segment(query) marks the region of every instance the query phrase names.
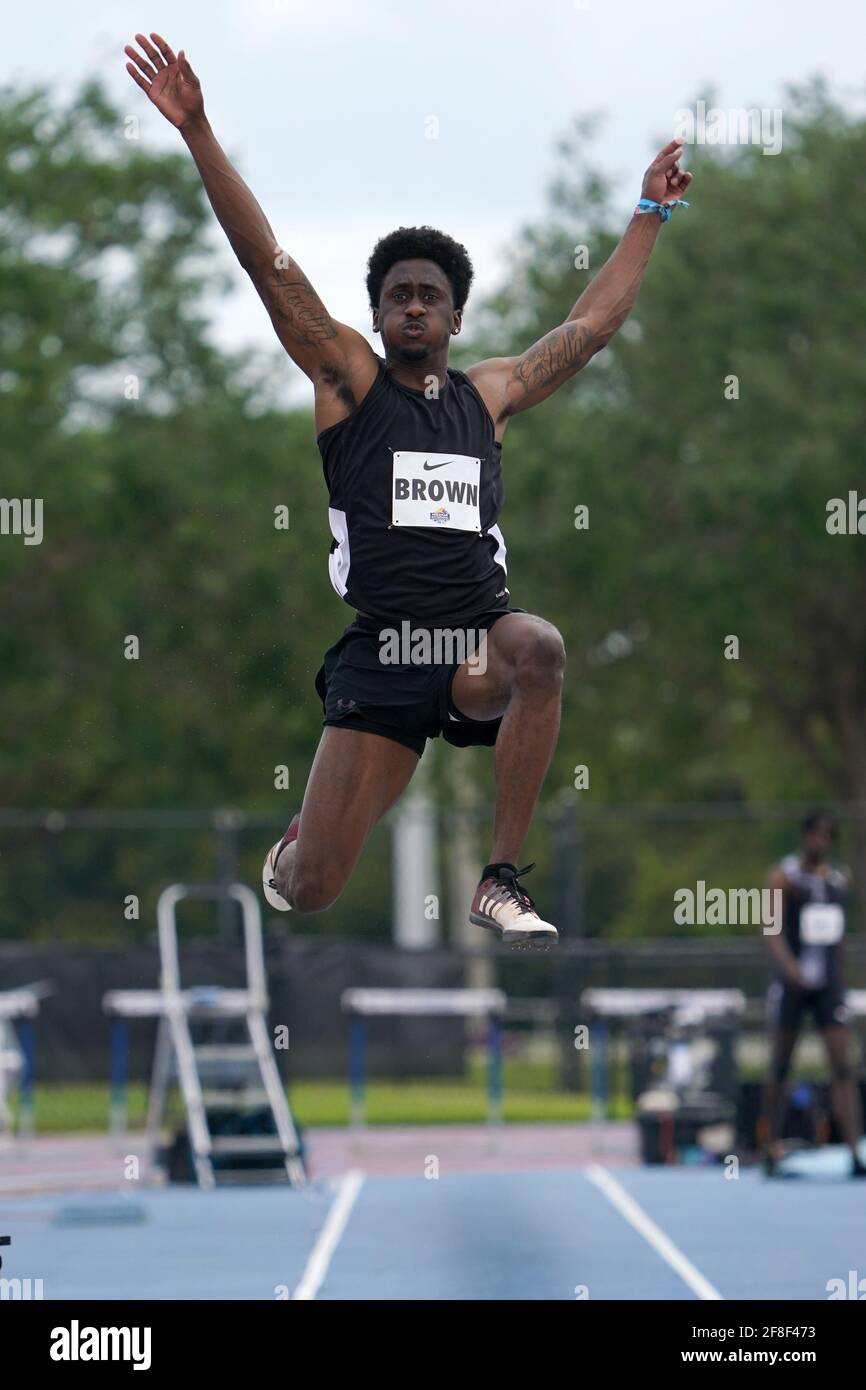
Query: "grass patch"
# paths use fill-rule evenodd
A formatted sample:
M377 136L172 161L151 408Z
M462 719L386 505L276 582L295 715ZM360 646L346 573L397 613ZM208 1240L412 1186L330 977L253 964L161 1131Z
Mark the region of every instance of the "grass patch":
M410 1124L481 1123L487 1117L484 1061L472 1059L464 1077L440 1078L373 1079L368 1083L366 1113L369 1124ZM503 1067L503 1115L506 1122L581 1122L590 1118L591 1108L588 1096L563 1090L558 1083L558 1069L553 1063L506 1060ZM110 1091L107 1083L40 1083L36 1090L36 1133L104 1131L108 1128ZM350 1116L350 1090L345 1078L297 1081L289 1091L294 1113L302 1126L345 1126ZM148 1089L142 1082L129 1085L127 1096L129 1129L140 1129L145 1121ZM614 1108L615 1118L629 1118L632 1106L620 1101ZM182 1114L178 1097L173 1098L169 1114L179 1121Z
M480 1123L486 1119L486 1077L483 1057L471 1057L463 1077L443 1078L371 1079L367 1088L367 1120L369 1124L415 1124ZM508 1123L581 1123L592 1117L589 1095L564 1090L559 1083L559 1069L554 1062L506 1059L503 1066L503 1115ZM85 1083L38 1083L36 1091L36 1133L104 1131L108 1129L110 1092L106 1082ZM344 1126L350 1119L350 1093L345 1078L297 1081L289 1091L294 1112L300 1124L313 1127ZM133 1083L127 1090L129 1129L142 1129L146 1115L148 1088L144 1083ZM614 1096L609 1107L609 1118L633 1119L633 1107L626 1096ZM824 1068L798 1067L798 1079L820 1079ZM763 1069L741 1067L741 1079L763 1079ZM169 1118L180 1123L182 1112L178 1096L173 1098ZM625 1078L621 1071L610 1079L616 1089L624 1088Z

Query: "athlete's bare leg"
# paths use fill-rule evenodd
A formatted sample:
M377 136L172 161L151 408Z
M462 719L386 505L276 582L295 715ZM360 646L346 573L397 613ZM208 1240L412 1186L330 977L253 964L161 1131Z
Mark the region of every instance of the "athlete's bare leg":
M855 1156L863 1128L862 1108L856 1078L849 1063L849 1036L847 1027L837 1025L821 1030L831 1071L831 1096L834 1113L844 1141Z
M764 1089L762 1112L758 1122L758 1139L763 1146L774 1148L778 1145L784 1120L787 1097L787 1079L798 1034L793 1029L781 1028L773 1032L769 1074Z
M496 794L492 849L489 861L515 864L558 738L565 659L563 640L555 627L543 619L529 614L508 614L498 620L485 637L486 663L483 672L471 662L462 663L452 681L452 699L459 712L474 720L488 720L503 716L495 747Z
M393 804L410 781L420 759L414 751L378 734L328 725L324 729L306 787L295 851L280 857L276 874L278 890L294 910L307 913L325 910L335 901L349 880L370 830Z

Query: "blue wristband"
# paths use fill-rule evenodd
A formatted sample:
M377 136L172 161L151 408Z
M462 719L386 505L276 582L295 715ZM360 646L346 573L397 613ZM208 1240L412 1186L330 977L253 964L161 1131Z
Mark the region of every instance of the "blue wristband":
M673 206L681 205L688 208L689 203L681 199L676 199L669 205L662 204L646 198L641 198L634 210L637 213L645 213L653 211L658 211L661 215L661 221L665 222L670 219Z

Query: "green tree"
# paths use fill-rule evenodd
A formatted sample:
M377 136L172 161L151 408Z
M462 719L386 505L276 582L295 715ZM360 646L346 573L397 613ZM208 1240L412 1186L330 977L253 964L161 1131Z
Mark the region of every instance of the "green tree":
M4 497L44 499L44 539L39 546L0 536L1 804L16 806L204 808L227 803L280 815L303 789L322 716L311 683L324 649L351 616L328 585L326 501L311 412L275 409L269 384L286 360L225 354L212 346L204 307L233 283L212 252L212 214L187 156L149 153L94 84L61 108L44 91L0 92L0 154L7 172L0 260L0 446ZM510 579L514 601L558 624L570 649L562 737L544 792L549 803L571 785L576 764L590 766L590 803L831 798L866 803L863 536L827 534L826 505L862 479L863 273L859 262L866 128L815 84L788 95L783 153L773 159L750 147L695 152L692 203L664 228L633 317L604 353L569 387L511 425L504 446ZM620 235L608 188L591 165L592 123L579 122L562 142L547 211L515 239L500 292L470 310L456 365L522 349L562 319ZM636 846L614 830L595 837L589 864L594 924L629 934L657 931L671 890L670 840ZM94 839L66 852L62 872L82 896L97 882L113 903L132 878L159 882L171 857L154 838L132 850ZM0 911L15 931L34 915L49 932L36 847L3 856ZM378 930L385 860L373 854L350 889L351 904L314 925ZM701 830L679 862L693 878L711 860L731 868L734 841L723 829ZM466 757L480 788L490 785L491 759L439 748L434 788L449 805L448 759ZM860 883L866 878L866 820L854 852ZM274 790L274 765L290 768L291 794ZM575 246L589 247L590 271L575 269ZM724 659L727 636L739 637L739 659ZM575 507L588 507L589 529L575 529ZM123 643L137 636L138 660L126 660ZM289 529L274 526L278 507L288 508ZM187 860L207 864L204 841Z
M787 93L782 155L768 158L757 146L694 150L691 207L677 210L659 239L633 317L604 353L575 382L511 426L503 449L508 499L505 521L515 600L558 623L570 648L563 732L548 788L569 784L572 764L590 764L592 798L619 800L830 798L866 804L866 567L863 535L828 535L827 502L863 486L866 283L858 250L866 227L863 191L866 125L836 105L820 82ZM574 269L574 247L588 245L592 271L601 266L616 238L608 191L585 160L587 125L579 124L560 147L561 162L542 223L526 228L515 247L504 286L486 306L481 348L499 353L519 350L563 318L578 295L587 272ZM859 818L853 848L860 884L866 883L866 820ZM589 506L589 530L574 531L573 509ZM725 659L725 638L739 638L739 659Z

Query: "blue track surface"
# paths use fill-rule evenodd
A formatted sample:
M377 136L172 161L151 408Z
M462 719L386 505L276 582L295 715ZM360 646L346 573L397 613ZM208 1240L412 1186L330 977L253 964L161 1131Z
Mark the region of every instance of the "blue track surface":
M365 1179L315 1295L322 1299L574 1299L576 1286L585 1286L590 1299L693 1300L699 1295L593 1181L589 1170ZM335 1199L334 1188L313 1186L302 1193L283 1189L226 1190L209 1193L177 1188L114 1198L46 1197L0 1200L0 1229L13 1237L4 1256L3 1276L43 1280L45 1299L276 1299L298 1286ZM847 1279L849 1270L866 1271L866 1183L845 1180L842 1152L802 1159L800 1180L768 1182L752 1171L729 1181L721 1168L607 1169L617 1186L724 1299L826 1299L828 1279ZM101 1213L110 1218L112 1208L143 1216L142 1221L113 1224L57 1222L58 1214Z

